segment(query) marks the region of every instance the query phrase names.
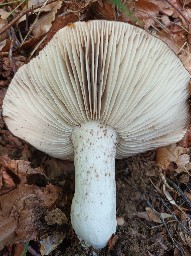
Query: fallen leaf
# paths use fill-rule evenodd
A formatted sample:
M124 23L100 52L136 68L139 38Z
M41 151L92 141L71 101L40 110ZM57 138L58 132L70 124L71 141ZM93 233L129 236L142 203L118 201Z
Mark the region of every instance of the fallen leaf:
M154 26L155 22L156 24L155 18L159 13L160 8L153 2L146 0L139 0L135 1L134 13L135 13L137 18L142 21L144 22L144 28L147 29L151 26Z
M41 245L40 248L41 255L49 255L52 251L56 249L59 244L61 244L65 237L62 232L58 233L60 232L53 232L53 234L42 239L40 242Z
M57 11L61 8L62 2L61 0L54 2L54 6L51 11L47 14L45 14L37 20L37 22L33 25L32 26L32 32L35 37L41 36L47 33L50 29L52 25L52 23L55 19Z
M171 214L163 213L156 214L150 207L146 207L145 210L146 208L146 212L150 220L152 220L154 222L158 223L162 223L161 218L164 219L172 217L172 216Z
M96 7L96 12L100 14L100 16L104 19L111 20L115 20L116 14L115 10L115 6L107 1L98 1L96 4L95 9Z
M24 242L28 240L34 240L37 236L39 232L39 226L41 222L41 218L43 217L47 210L51 208L56 202L60 193L60 189L50 184L43 188L31 185L21 184L14 190L0 197L0 206L1 204L0 213L0 251L6 245L15 243L20 242Z
M0 52L9 52L11 43L11 40L7 39L6 39L0 42Z
M150 219L147 213L148 212L137 212L135 215L140 218L142 218L148 221L150 221Z
M66 26L70 23L73 23L79 20L79 19L78 15L77 15L73 13L67 13L66 15L62 16L58 16L54 22L53 22L52 26L48 32L47 35L46 39L44 43L45 46L49 41L50 41L57 31Z
M113 250L116 243L119 237L116 235L113 236L109 239L108 246L109 251Z
M54 209L49 212L48 213L45 217L45 221L46 221L48 225L55 225L53 224L61 225L65 224L69 221L68 220L66 216L59 208L56 208Z
M1 172L2 176L3 186L1 187L0 194L3 194L9 190L14 189L16 185L21 184L27 184L31 185L33 184L38 185L38 184L42 185L42 184L46 185L48 183L48 179L43 172L44 172L44 170L40 168L36 168L34 169L30 166L30 162L21 160L12 160L6 155L5 155L0 158L0 161L2 165Z
M168 146L158 148L156 151L156 161L157 165L163 169L167 169L170 163L173 162L177 164L178 166L182 164L183 159L179 157L185 153L187 153L187 149L184 148L176 145L177 144L173 144Z

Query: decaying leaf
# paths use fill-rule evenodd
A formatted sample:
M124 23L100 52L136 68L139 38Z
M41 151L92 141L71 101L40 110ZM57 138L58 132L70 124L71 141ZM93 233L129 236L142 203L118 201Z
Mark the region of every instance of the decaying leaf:
M108 247L109 251L113 250L114 247L119 237L116 235L115 235L111 237L108 243Z
M62 2L61 0L54 2L54 6L51 11L46 14L45 14L36 21L33 27L32 32L35 37L41 36L47 33L50 29L52 25L52 23L55 19L57 11L61 8Z
M156 151L156 161L157 165L163 169L167 169L170 163L173 162L177 164L179 166L183 164L183 159L184 158L180 156L188 152L188 150L182 147L175 145L177 144L173 144L168 146L158 148ZM186 164L188 158L183 157L186 159L186 163L185 161L184 164Z
M9 52L11 43L11 40L7 39L6 39L0 42L0 52Z
M54 209L48 212L48 213L45 217L45 221L46 221L48 225L55 225L53 224L61 225L65 224L69 221L68 220L65 214L58 208Z
M0 162L2 166L1 171L0 169L0 174L2 181L2 185L0 187L0 194L4 194L6 192L13 189L19 184L30 184L28 185L34 184L38 185L39 184L43 185L42 184L46 185L48 183L48 179L43 172L43 169L39 168L34 169L30 166L30 162L21 160L12 160L6 155L5 155L0 158Z
M60 191L58 188L52 185L48 185L44 188L40 188L32 185L21 184L14 190L0 197L0 206L1 204L0 213L0 251L6 245L11 244L17 242L22 242L35 239L37 236L39 231L40 219L46 211L52 207L56 202L58 198Z
M63 239L65 238L63 234L58 232L53 232L53 234L49 236L48 236L40 241L41 246L40 249L41 255L48 255L54 250L55 250L60 243L62 243Z
M146 212L137 212L136 215L137 217L142 218L148 221L152 221L158 223L162 223L161 218L164 219L173 217L172 216L171 214L163 213L158 213L158 214L153 211L150 207L147 207L145 208Z
M137 216L141 218L145 218L144 219L158 223L162 223L161 218L164 219L173 217L172 216L171 214L163 213L158 213L158 214L153 211L150 207L147 207L145 208L146 212L142 212L141 214L141 212L137 213Z

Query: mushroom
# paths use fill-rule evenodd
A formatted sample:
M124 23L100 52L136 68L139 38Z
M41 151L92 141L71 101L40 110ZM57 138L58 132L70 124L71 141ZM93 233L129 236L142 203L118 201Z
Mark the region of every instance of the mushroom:
M42 50L38 56L20 68L14 77L9 87L3 103L3 113L6 124L12 133L28 142L40 150L54 157L62 159L74 159L75 169L75 192L71 209L71 221L76 235L95 248L103 248L107 243L110 237L116 230L116 194L115 171L115 158L119 159L179 141L184 135L188 121L188 108L187 104L189 75L176 55L162 41L139 28L129 24L120 22L98 20L100 21L79 22L58 31L49 44Z

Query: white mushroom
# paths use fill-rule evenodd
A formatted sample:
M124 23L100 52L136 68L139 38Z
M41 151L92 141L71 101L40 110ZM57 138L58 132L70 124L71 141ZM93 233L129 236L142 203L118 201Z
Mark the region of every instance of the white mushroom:
M188 109L186 101L188 97L188 83L190 76L174 53L161 41L139 28L125 23L108 21L93 21L89 22L77 22L74 26L66 27L60 30L38 56L25 65L21 67L14 77L8 89L3 106L3 113L5 121L12 133L30 143L37 148L54 157L65 159L74 159L75 169L75 193L72 204L71 216L72 224L78 236L96 248L101 248L106 245L110 237L116 230L116 195L115 172L115 157L122 158L158 147L176 142L183 137L188 121Z

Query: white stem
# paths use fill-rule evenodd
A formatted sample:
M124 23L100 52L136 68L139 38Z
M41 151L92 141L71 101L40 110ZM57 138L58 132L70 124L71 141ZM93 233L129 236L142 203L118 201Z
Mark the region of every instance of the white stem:
M72 137L74 148L75 180L75 194L72 202L71 213L71 221L74 229L77 235L86 242L96 248L101 248L105 247L110 237L116 230L116 194L115 171L115 161L117 138L117 134L114 129L108 126L100 124L99 122L93 121L83 124L79 127L75 128Z

